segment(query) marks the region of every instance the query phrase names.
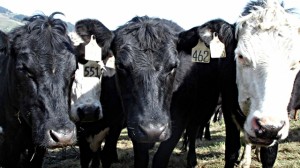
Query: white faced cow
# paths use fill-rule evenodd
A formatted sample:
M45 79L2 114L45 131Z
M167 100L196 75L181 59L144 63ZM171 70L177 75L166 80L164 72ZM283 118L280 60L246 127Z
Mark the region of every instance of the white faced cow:
M285 139L288 135L289 127L289 122L287 110L287 106L289 102L295 76L298 71L297 66L299 63L299 58L300 38L299 34L300 28L300 21L292 14L283 8L279 2L272 0L260 0L256 2L250 2L246 7L242 15L238 20L236 24L236 37L238 41L237 47L235 51L237 62L237 82L239 94L238 98L241 109L248 116L243 127L245 139L248 143L269 148L262 148L261 152L272 154L275 162L278 146L277 141Z
M76 34L72 34L71 37L75 46L80 64L78 66L72 88L71 101L71 108L70 117L76 124L78 132L78 142L80 150L80 159L81 167L99 167L100 163L99 152L105 153L104 149L111 154L115 154L117 159L116 149L116 144L119 133L115 131L117 136L112 133L107 136L110 130L115 130L115 127L111 125L116 122L114 125L122 124L117 117L120 110L112 111L109 103L106 92L108 92L112 95L115 95L110 92L111 88L106 87L108 79L114 75L114 69L108 64L114 64L113 57L111 57L105 61L108 66L104 68L104 65L101 59L101 54L97 55L98 62L85 59L91 58L86 51L86 45ZM106 143L103 150L101 148L101 143L107 138L109 142ZM104 82L104 89L105 93L101 93ZM102 166L105 167L105 162L102 161ZM117 101L112 101L115 106ZM106 108L101 108L103 103ZM113 136L116 140L112 141ZM110 143L114 145L106 145ZM100 157L104 160L103 156Z

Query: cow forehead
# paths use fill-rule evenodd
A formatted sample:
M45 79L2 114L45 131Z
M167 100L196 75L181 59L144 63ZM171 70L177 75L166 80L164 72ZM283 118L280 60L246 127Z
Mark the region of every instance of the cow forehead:
M299 57L295 55L298 49L300 44L299 42L300 38L299 33L300 22L296 17L289 13L284 10L282 6L278 5L273 6L261 7L256 7L256 10L252 10L248 15L240 17L237 22L236 27L236 36L238 40L238 45L236 51L237 54L246 57L255 63L262 59L266 61L266 59L276 59L289 58L290 61L292 57ZM272 61L267 62L271 63Z

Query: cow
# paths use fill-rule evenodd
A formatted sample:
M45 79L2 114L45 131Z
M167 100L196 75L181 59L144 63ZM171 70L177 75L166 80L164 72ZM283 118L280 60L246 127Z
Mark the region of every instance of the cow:
M300 46L300 20L291 11L286 9L276 0L258 0L249 2L236 23L236 38L238 42L235 52L236 55L237 71L238 101L243 113L247 116L245 123L241 125L246 142L253 145L261 147L260 154L261 160L263 167L273 167L277 156L278 146L278 142L284 139L288 136L289 128L289 120L287 110L296 74L299 69L299 54L298 49Z
M100 159L102 162L102 167L109 167L109 163L118 161L117 151L116 146L119 135L124 126L124 117L121 104L117 91L115 83L115 70L113 66L115 57L111 56L102 60L102 55L98 55L100 61L87 60L87 57L85 52L85 48L92 40L88 38L82 38L87 41L78 40L78 44L74 44L79 63L79 67L76 73L74 82L72 87L71 114L70 114L72 121L74 121L77 127L78 141L80 153L80 163L82 168L87 168L90 166L95 168L100 166ZM105 140L105 144L102 151L101 143Z
M55 18L56 15L64 15L60 12L55 12L48 16L42 15L36 15L26 18L27 23L14 29L6 35L1 34L0 79L0 125L3 129L4 142L2 144L1 164L5 167L41 167L43 162L43 157L47 148L54 148L72 145L76 143L76 129L75 124L71 121L69 116L71 97L71 89L77 67L77 59L74 53L73 45L67 33L67 27L66 23L59 19Z
M141 17L137 16L114 31L108 32L104 30L108 29L98 20L87 19L81 20L77 31L83 36L89 37L94 34L99 45L103 46L103 50L108 53L112 52L115 57L117 88L121 98L124 112L126 116L126 121L128 134L133 143L135 167L147 167L149 160L148 150L152 147L154 142L161 142L160 146L154 157L152 167L166 167L170 156L174 147L175 147L190 119L198 119L191 122L205 124L210 119L217 104L220 93L222 91L222 104L226 126L227 133L226 146L226 158L232 162L227 164L236 163L232 161L238 157L239 143L239 131L232 118L232 114L238 107L235 74L236 70L234 56L235 43L234 36L234 27L221 19L217 19L205 24L200 27L196 27L188 31L184 31L179 25L169 20L158 18L153 18L146 16ZM191 50L200 41L204 42L202 46L208 47L213 38L219 37L222 42L226 45L226 58L220 58L210 59L210 63L204 63L192 62ZM208 62L201 57L201 52L193 56L199 61ZM189 154L190 158L190 166L195 164L193 154ZM203 57L209 57L208 52L205 50ZM113 37L107 39L108 33L113 33ZM230 144L233 140L238 143Z
M209 52L210 62L206 63L194 63L189 65L192 69L185 77L186 82L181 83L180 89L173 93L171 110L172 124L173 124L171 137L167 140L161 143L153 158L152 167L167 167L169 159L184 130L187 129L187 135L189 139L189 148L187 156L187 167L195 167L197 164L195 148L195 143L198 126L203 127L210 120L218 104L219 94L222 100L221 104L226 128L225 151L225 167L233 167L239 156L240 142L239 130L234 120L243 122L245 117L239 113L238 96L236 82L236 73L235 56L234 51L236 47L236 41L234 37L234 25L230 24L222 19L213 19L199 26L194 27L179 34L179 46L182 47L184 52L188 54L189 58L197 56L193 50L200 42L205 44ZM224 45L222 50L216 53L216 50L213 50L215 43L216 39Z

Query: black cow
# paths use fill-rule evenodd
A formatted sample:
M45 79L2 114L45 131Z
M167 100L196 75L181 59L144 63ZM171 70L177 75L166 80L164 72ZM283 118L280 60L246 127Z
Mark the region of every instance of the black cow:
M3 153L0 159L4 167L42 167L43 156L47 148L61 147L74 144L76 141L76 130L75 125L69 118L71 88L77 66L77 60L74 53L73 45L67 34L67 27L65 23L59 19L54 18L55 15L63 13L55 12L49 16L39 15L35 15L26 19L28 23L14 29L6 36L2 34L1 38L0 75L0 125L4 131Z
M226 140L226 164L228 167L233 166L238 157L238 151L240 147L239 138L239 132L232 118L232 113L236 112L238 107L237 98L237 90L235 82L235 64L233 51L236 45L234 38L234 27L222 20L214 20L203 25L184 32L183 29L173 22L167 20L156 18L146 17L136 17L124 25L113 31L114 37L107 39L107 32L102 30L106 27L97 20L86 19L81 21L82 25L79 29L84 36L96 35L97 43L104 47L104 51L112 51L116 58L117 84L122 101L124 110L127 116L127 129L134 146L135 167L147 167L149 158L148 153L149 148L156 142L163 141L159 149L154 158L153 167L166 167L170 156L172 152L188 123L202 124L206 123L211 117L218 101L219 94L222 93L222 104L226 126L226 133L228 138ZM211 59L209 64L193 63L191 55L192 48L202 39L208 47L214 32L217 33L220 39L226 45L226 58ZM189 165L194 166L196 162L195 153L189 153Z
M191 69L188 75L185 76L184 81L179 88L173 95L171 110L172 122L173 126L171 138L161 143L153 159L153 167L167 167L169 158L173 150L180 138L184 129L188 128L189 145L189 149L187 157L187 166L192 167L196 166L195 140L198 126L204 127L213 114L215 108L217 107L219 95L221 94L222 104L222 108L226 127L225 158L225 167L233 167L239 155L240 143L239 131L234 121L233 116L243 122L244 118L238 113L237 90L235 75L235 59L234 50L236 46L236 41L234 38L234 26L221 19L217 19L207 22L202 25L180 33L179 36L180 40L178 45L183 48L183 51L189 54L189 59L191 59L190 55L193 47L197 44L199 40L204 42L206 46L211 47L210 44L213 38L213 34L217 35L221 42L225 45L226 53L226 58L211 58L210 63L201 63L187 64Z

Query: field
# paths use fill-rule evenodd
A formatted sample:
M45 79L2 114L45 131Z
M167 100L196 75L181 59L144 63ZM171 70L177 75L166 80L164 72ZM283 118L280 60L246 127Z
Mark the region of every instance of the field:
M224 167L225 137L225 131L224 123L212 123L211 129L212 139L211 141L206 140L198 141L196 150L198 163L197 168L219 168ZM279 146L279 151L275 165L275 168L296 168L300 167L300 121L291 121L290 125L290 133L287 139L281 142ZM45 168L80 168L79 159L79 151L77 147L70 147L60 150L49 150L47 154L46 159L44 163ZM129 168L133 167L133 153L132 144L128 137L125 129L121 133L120 139L118 143L118 151L120 163L116 163L112 165L112 168ZM180 141L174 151L169 164L169 168L177 168L186 167L186 152L181 152L180 148L183 143ZM251 168L258 168L262 165L258 162L253 149ZM156 145L153 150L150 151L150 160L151 160L156 149L158 145ZM151 167L151 164L148 166Z

